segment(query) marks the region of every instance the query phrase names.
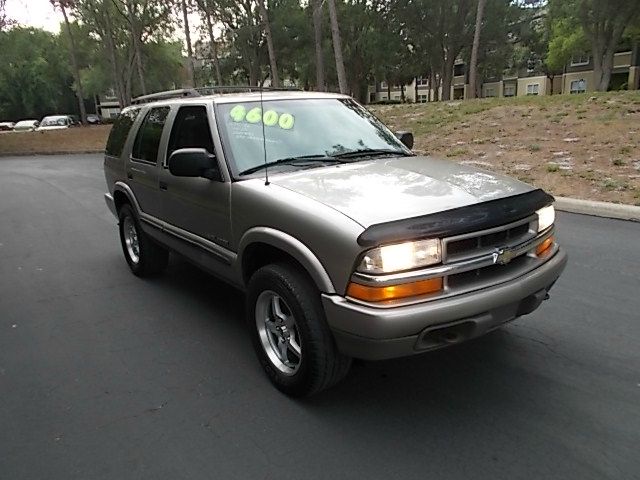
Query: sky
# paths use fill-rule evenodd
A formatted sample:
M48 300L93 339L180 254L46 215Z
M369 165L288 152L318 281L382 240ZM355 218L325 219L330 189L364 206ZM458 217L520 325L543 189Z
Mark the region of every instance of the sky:
M8 18L17 21L20 25L38 27L55 33L59 32L60 21L63 21L62 14L55 11L48 0L7 0L6 5L6 11Z
M64 21L62 14L58 11L54 9L49 0L7 0L6 5L6 13L8 18L15 21L21 25L41 28L56 33L60 32L60 23ZM190 30L192 33L192 39L194 43L197 38L196 28L200 25L200 21L199 16L195 13L189 14ZM180 40L184 40L184 32L179 27L175 33L175 37Z

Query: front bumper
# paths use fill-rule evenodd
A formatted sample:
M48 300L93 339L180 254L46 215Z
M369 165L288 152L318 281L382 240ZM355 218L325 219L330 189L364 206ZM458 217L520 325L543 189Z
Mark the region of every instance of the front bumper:
M533 312L546 297L548 291L563 271L567 262L567 253L561 248L555 255L537 269L508 282L466 294L418 304L384 309L353 303L341 296L322 294L322 300L328 322L333 332L339 350L346 355L367 360L377 360L405 356L443 347L482 335L517 317Z

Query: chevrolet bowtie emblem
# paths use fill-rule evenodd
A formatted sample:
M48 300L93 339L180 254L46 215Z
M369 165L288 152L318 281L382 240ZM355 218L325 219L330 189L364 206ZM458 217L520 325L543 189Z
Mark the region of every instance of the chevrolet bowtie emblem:
M493 254L493 260L494 264L506 265L513 260L514 256L514 252L510 249L506 248L502 248L500 249L496 249Z

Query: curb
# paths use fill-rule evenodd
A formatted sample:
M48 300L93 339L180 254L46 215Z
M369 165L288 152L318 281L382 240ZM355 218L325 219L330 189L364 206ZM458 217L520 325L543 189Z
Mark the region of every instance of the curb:
M97 154L104 153L104 149L99 150L88 150L66 151L54 151L32 152L4 152L0 153L0 158L5 157L15 157L38 156L48 156L65 155L88 154Z
M610 203L609 202L591 201L577 199L565 197L555 197L556 200L555 205L556 209L561 211L580 214L640 222L640 207L631 205Z

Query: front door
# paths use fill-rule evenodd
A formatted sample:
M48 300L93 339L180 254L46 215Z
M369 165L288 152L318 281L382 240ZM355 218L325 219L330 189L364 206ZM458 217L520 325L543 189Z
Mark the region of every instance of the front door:
M183 148L203 148L212 154L216 155L208 115L213 113L212 108L204 105L189 105L180 107L176 114L169 139L164 167L160 174L160 194L162 206L162 218L169 224L180 229L178 235L186 231L226 249L230 243L230 183L198 177L180 177L172 175L168 169L168 159L173 151Z

